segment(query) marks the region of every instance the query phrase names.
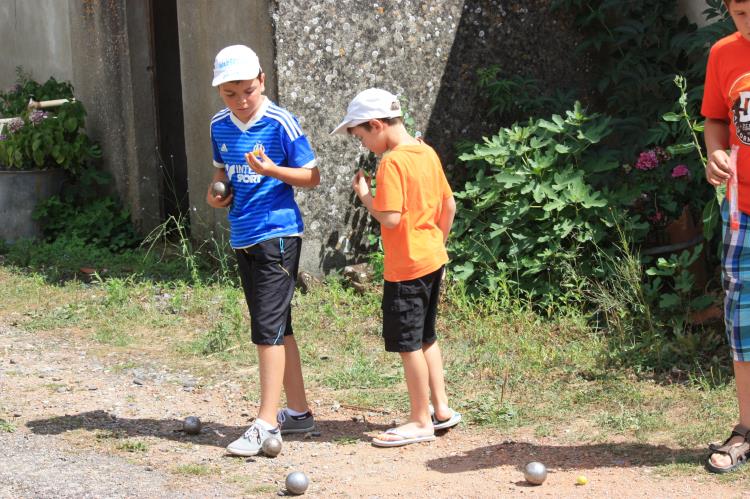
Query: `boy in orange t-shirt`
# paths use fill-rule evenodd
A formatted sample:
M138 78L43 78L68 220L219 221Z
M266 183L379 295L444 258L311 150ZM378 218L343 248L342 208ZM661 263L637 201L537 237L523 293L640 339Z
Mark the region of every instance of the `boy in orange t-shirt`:
M710 444L710 455L706 464L709 471L723 473L736 469L750 459L750 57L750 0L724 0L738 31L720 40L712 46L707 65L704 95L701 112L706 119L704 136L709 159L706 168L706 178L714 187L727 182L732 174L727 148L736 148L737 205L740 211L736 215L737 223L731 226L727 201L722 206L724 240L722 258L722 278L725 295L725 327L733 358L739 411L739 421L723 444Z
M351 186L371 215L380 222L384 253L383 333L386 351L399 353L402 359L410 402L410 417L406 424L390 429L373 439L373 444L382 447L393 447L434 440L434 431L454 427L462 417L450 408L445 389L442 358L435 332L435 325L441 279L448 257L445 246L456 210L456 204L434 149L408 134L404 126L399 102L396 96L384 90L372 88L359 93L348 106L346 117L332 133L350 134L358 138L364 146L377 155L383 155L376 172L377 195L371 196L369 179L360 170L353 178Z

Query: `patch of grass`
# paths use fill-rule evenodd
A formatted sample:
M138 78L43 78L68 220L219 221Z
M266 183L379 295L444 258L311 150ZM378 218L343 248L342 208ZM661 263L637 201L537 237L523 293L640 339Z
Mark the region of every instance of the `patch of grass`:
M360 353L356 357L347 359L347 364L339 366L327 374L323 379L323 384L333 389L368 388L382 388L389 387L399 382L403 378L402 374L398 368L392 364L387 367L377 360Z
M121 439L126 437L126 434L121 430L101 430L96 432L95 437L98 440Z
M276 486L271 484L259 484L257 485L253 485L246 488L246 493L251 496L264 494L272 494L276 493L280 489Z
M360 441L357 437L351 436L340 436L342 437L337 437L333 439L333 442L338 445L350 445L355 444Z
M620 404L619 410L612 412L606 412L597 416L596 421L599 426L616 434L623 434L629 432L633 432L637 434L643 432L653 431L663 427L666 422L661 412L649 411L641 409L632 409Z
M121 327L104 325L94 332L93 337L95 341L107 345L122 347L130 345L132 341L132 337Z
M136 368L139 364L133 361L126 361L128 362L119 363L114 365L109 368L114 373L120 373Z
M203 464L196 464L195 463L191 464L178 465L172 471L177 474L197 476L205 476L215 474L219 472L216 468Z
M16 426L13 424L1 418L0 419L0 433L12 433L16 431Z
M133 453L138 452L145 452L149 449L145 442L137 440L126 440L117 445L116 448L120 450Z

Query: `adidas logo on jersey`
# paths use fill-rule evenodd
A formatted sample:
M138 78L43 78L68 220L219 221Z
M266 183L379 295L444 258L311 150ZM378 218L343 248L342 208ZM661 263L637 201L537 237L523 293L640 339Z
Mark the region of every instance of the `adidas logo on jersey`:
M221 148L221 152L227 152L228 150L227 146L225 145L227 144L222 144Z

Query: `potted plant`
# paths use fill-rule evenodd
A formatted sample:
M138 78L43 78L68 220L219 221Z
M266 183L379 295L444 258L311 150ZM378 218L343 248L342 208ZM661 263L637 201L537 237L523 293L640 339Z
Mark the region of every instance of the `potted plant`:
M4 92L0 92L0 117L4 118L0 133L0 216L4 221L0 231L0 240L11 242L21 238L32 238L39 235L38 225L32 218L32 212L39 202L59 192L66 175L76 175L91 160L101 156L100 148L84 132L85 110L82 104L72 99L72 86L66 82L58 82L52 78L43 84L37 83L19 69L17 84ZM70 101L53 110L29 109L28 104L30 99L42 100L66 98Z
M705 197L700 194L708 185L703 179L701 166L672 156L668 151L660 147L656 147L641 152L632 165L625 165L625 177L633 200L631 204L631 213L638 218L645 229L641 242L640 254L646 257L655 257L679 254L686 250L692 251L695 247L704 242L702 222L700 216L703 206L699 205ZM704 247L696 261L690 267L698 287L702 287L707 279Z
M641 220L642 224L647 230L643 243L646 251L654 254L671 252L667 247L675 246L672 251L677 251L701 242L701 233L698 214L703 207L692 205L698 199L697 192L704 186L699 182L702 178L696 167L672 157L666 150L660 147L655 147L641 152L632 166L626 164L625 171L626 181L634 198L631 204L631 212ZM680 248L676 246L688 245Z

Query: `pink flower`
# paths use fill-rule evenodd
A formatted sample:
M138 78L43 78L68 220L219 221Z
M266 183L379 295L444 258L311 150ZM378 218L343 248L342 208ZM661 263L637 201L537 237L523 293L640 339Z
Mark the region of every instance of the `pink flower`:
M648 216L649 221L653 224L657 225L662 222L665 218L664 214L660 211L656 211L654 215Z
M650 170L655 168L659 165L659 161L656 152L652 150L641 152L636 162L635 167L637 169L645 171Z
M674 167L671 174L672 178L677 178L685 176L690 176L690 172L687 166L683 164L681 164Z

